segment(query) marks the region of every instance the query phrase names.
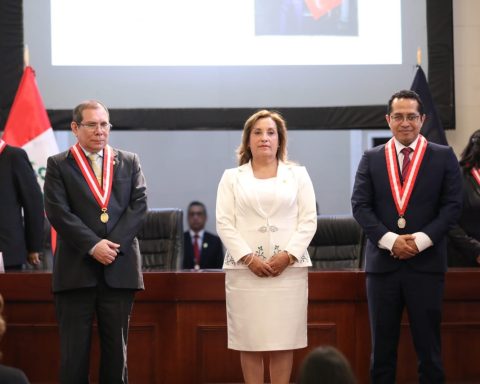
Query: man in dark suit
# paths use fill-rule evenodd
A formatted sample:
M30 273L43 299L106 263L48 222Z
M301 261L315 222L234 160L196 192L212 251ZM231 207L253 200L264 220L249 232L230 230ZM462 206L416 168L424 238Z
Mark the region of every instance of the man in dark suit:
M222 269L224 256L222 244L219 237L204 230L207 218L207 212L204 204L198 201L194 201L189 204L188 211L188 217L189 231L184 232L184 252L183 269Z
M91 336L92 326L95 314L98 326L101 356L99 378L99 383L127 383L127 341L129 320L136 291L144 288L138 242L135 236L141 226L147 210L146 185L137 154L114 149L107 144L111 127L107 108L99 101L89 100L80 104L74 109L71 128L78 142L68 150L48 159L44 189L45 205L48 218L58 234L53 270L53 289L60 334L61 350L60 383L88 383Z
M39 265L39 252L43 251L44 226L44 214L42 193L31 164L27 155L23 149L10 146L0 139L0 252L2 252L5 270L20 270L27 260L29 264Z
M397 352L403 308L407 308L411 332L418 359L419 383L441 383L445 381L441 355L440 327L445 273L447 268L446 255L446 234L458 218L462 204L462 184L457 160L451 148L427 142L419 133L425 118L422 102L414 91L400 91L393 95L389 101L386 119L394 137L387 143L365 152L358 167L352 197L353 214L364 230L368 238L366 249L366 282L372 340L371 373L372 383L395 383Z

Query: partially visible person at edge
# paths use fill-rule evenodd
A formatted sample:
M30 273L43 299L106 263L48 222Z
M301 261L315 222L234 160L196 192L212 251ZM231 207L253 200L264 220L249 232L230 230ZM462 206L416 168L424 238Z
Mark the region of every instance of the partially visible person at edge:
M140 251L136 236L146 215L147 207L146 185L138 156L133 153L113 148L108 143L111 127L108 108L97 100L86 100L74 108L71 129L78 142L69 149L48 159L44 189L45 207L48 218L58 234L53 269L53 289L60 336L60 380L61 384L88 384L92 328L95 317L99 333L100 351L99 384L128 383L127 358L127 348L129 321L136 291L144 289Z
M418 379L420 383L445 383L445 377L441 353L441 335L440 330L445 274L447 267L446 239L448 231L454 226L460 214L462 202L461 177L457 159L451 148L429 142L419 133L426 118L420 97L414 91L404 90L393 94L388 103L386 120L394 136L384 145L378 146L365 152L358 167L351 200L353 215L363 229L367 237L365 257L366 285L372 341L372 348L370 373L372 383L396 383L397 354L402 314L406 306L410 328L418 360Z
M0 364L0 384L30 384L24 372L19 369L7 366ZM0 342L6 330L6 324L4 319L2 315L3 311L4 303L3 298L0 294ZM1 351L0 353L0 359L2 356Z
M290 380L294 349L307 347L308 267L311 263L307 248L315 232L317 220L313 185L305 168L287 161L287 133L285 121L280 114L266 110L261 110L249 117L244 126L241 143L238 150L239 166L225 171L218 186L216 211L217 231L227 250L225 258L228 348L240 351L242 371L246 383L263 383L264 373L263 352L268 352L270 364L270 379L272 384L287 384Z
M480 264L480 130L476 130L470 137L466 146L461 155L460 163L463 179L463 207L461 215L457 225L449 232L448 253L448 262L450 267L478 267Z
M350 365L347 359L339 350L332 346L320 346L311 351L304 360L301 366L296 384L356 384L356 380Z
M26 263L37 267L40 263L40 254L43 250L44 242L44 212L42 192L36 178L35 173L26 152L21 148L10 146L0 139L0 251L3 257L3 263L6 271L13 270L21 270Z

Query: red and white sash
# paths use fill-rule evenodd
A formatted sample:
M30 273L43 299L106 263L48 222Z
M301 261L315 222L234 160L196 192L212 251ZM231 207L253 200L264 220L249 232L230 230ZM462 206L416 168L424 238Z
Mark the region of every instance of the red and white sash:
M479 186L480 186L480 168L476 168L472 167L471 172L471 173Z
M0 155L6 146L6 144L4 140L0 139Z
M89 164L84 152L78 143L70 148L73 156L83 175L83 176L87 183L101 209L101 221L104 222L108 221L107 209L110 198L112 187L114 157L112 148L108 145L105 145L103 157L103 170L102 181L103 188L99 183L92 169Z
M416 148L412 157L410 169L409 169L402 186L399 174L398 167L398 163L394 138L390 139L385 146L386 161L390 185L393 198L400 218L398 223L400 228L404 227L406 223L403 217L408 205L409 201L427 146L427 141L421 134L419 137Z

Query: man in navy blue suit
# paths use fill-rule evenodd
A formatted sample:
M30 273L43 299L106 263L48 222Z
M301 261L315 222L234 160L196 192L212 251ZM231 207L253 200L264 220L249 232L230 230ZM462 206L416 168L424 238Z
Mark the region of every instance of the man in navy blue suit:
M183 269L222 269L224 256L222 243L219 237L204 230L207 218L207 213L205 205L198 201L194 201L189 204L187 212L187 217L190 230L184 232L184 252Z
M454 225L460 214L462 203L462 181L457 159L451 148L428 142L419 132L426 118L422 102L416 92L405 90L396 93L390 98L386 118L394 137L389 142L365 152L358 167L352 197L353 214L367 235L366 258L365 266L368 304L372 337L371 372L371 383L395 383L398 342L403 308L407 308L411 332L418 360L419 383L444 383L445 379L441 356L440 326L444 286L444 276L447 268L446 255L446 233Z

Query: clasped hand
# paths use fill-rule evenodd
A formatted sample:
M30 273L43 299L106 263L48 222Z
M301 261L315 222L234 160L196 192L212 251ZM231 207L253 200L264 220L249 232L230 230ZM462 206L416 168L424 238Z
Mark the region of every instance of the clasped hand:
M108 265L112 263L116 258L119 252L120 244L115 243L106 239L103 239L97 243L95 247L92 255L96 260L104 265Z
M264 261L255 254L252 254L245 256L245 261L252 273L260 277L274 277L279 275L287 268L290 263L290 259L288 253L284 251L282 251L272 256L268 261Z
M393 257L402 260L408 259L418 254L419 252L415 242L414 243L415 236L411 235L399 235L393 245L392 250Z

